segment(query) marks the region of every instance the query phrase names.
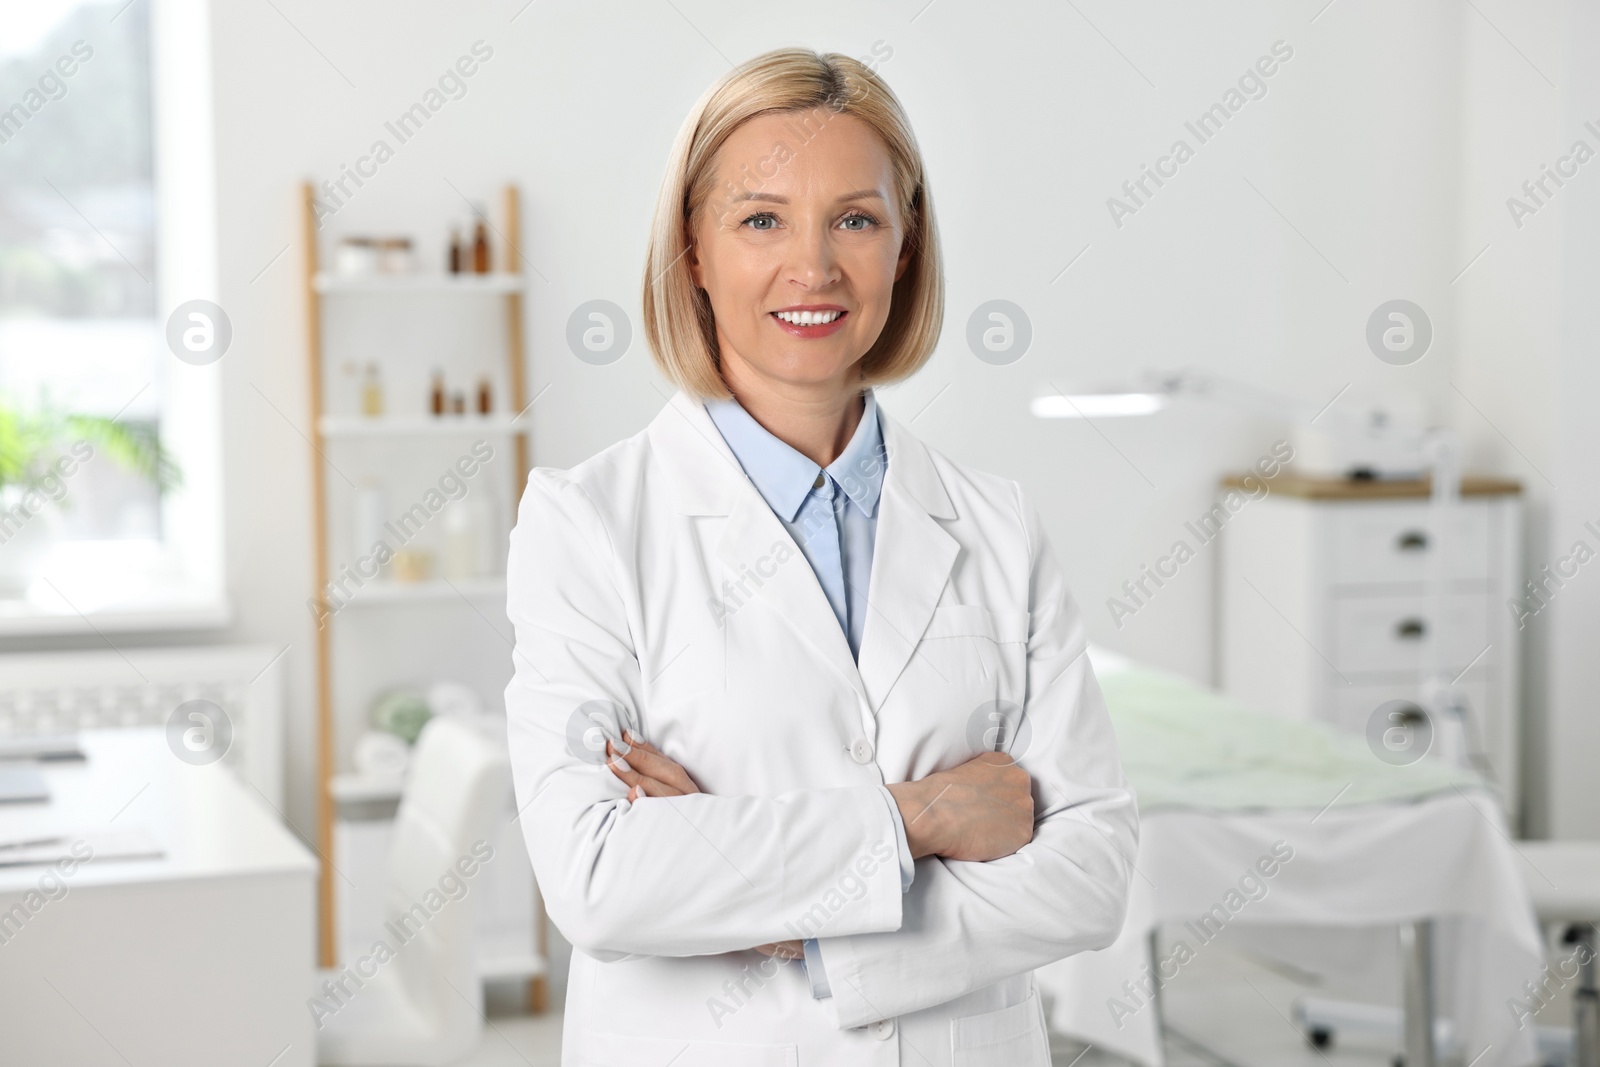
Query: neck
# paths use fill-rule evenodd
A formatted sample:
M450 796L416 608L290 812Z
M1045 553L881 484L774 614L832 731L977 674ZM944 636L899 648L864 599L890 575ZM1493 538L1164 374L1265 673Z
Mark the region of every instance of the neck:
M827 467L840 455L853 436L865 411L864 390L859 381L857 368L852 367L837 381L799 384L775 380L752 372L738 360L724 360L723 378L739 404L766 430L822 467Z

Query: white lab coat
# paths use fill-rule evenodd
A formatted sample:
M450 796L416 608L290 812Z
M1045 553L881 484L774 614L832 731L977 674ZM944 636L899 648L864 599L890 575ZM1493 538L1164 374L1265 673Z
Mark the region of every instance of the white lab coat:
M551 919L575 947L569 978L562 1063L622 1067L714 1067L1047 1065L1050 1060L1033 968L1114 941L1124 919L1138 820L1102 697L1085 655L1086 631L1034 511L1014 482L965 469L930 450L883 411L887 458L859 666L809 564L746 476L700 404L679 392L644 431L567 471L533 470L511 536L507 608L515 629L515 673L506 695L517 804L529 854ZM902 895L894 823L880 785L918 779L969 760L982 748L995 700L1026 707L1012 751L1034 780L1034 839L1014 855L985 864L924 857ZM704 793L626 802L626 786L608 770L592 714L608 710L682 764ZM814 1000L802 964L763 956L752 946L817 935L832 997Z

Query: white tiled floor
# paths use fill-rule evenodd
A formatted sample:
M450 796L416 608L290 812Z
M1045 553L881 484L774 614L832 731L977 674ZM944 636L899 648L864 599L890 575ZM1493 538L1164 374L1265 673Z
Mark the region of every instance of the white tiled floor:
M1268 968L1248 957L1221 948L1198 956L1182 980L1164 991L1168 1032L1167 1055L1171 1067L1389 1067L1394 1050L1336 1046L1322 1053L1311 1048L1291 1024L1290 1004L1298 996L1323 992L1282 971ZM559 1063L561 1008L558 1003L543 1017L499 1013L493 997L483 1047L456 1067L556 1067ZM1125 1061L1059 1037L1052 1041L1052 1057L1057 1067L1123 1067Z

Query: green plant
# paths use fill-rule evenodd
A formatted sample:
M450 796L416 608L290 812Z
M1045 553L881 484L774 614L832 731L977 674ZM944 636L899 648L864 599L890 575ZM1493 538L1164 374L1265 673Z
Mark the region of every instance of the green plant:
M126 424L107 417L57 411L50 407L27 412L0 397L0 488L10 485L34 486L45 474L65 443L84 440L122 467L150 480L163 491L181 486L182 474L177 462L162 445L154 427L146 424Z
M395 734L410 744L414 744L427 722L433 715L427 702L420 694L408 689L397 689L378 696L372 707L372 721L377 728Z

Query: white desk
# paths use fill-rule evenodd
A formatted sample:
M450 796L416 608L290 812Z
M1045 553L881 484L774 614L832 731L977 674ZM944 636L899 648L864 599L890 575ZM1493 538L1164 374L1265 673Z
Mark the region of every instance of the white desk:
M158 728L84 732L85 761L39 765L53 793L50 803L0 805L0 840L39 838L96 828L141 826L165 854L158 860L91 859L64 876L45 866L0 867L0 922L32 893L35 911L0 928L0 1018L4 1018L0 1057L6 1064L115 1065L309 1067L315 1062L314 1029L306 1004L314 972L314 885L317 863L263 799L220 765L192 766L175 758Z

